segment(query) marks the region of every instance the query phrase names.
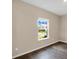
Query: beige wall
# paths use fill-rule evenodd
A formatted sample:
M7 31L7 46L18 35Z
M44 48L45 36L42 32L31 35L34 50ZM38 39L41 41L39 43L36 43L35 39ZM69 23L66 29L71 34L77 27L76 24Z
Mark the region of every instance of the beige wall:
M12 21L13 19L12 23L13 21L13 27L12 25L13 29L13 36L12 41L13 39L13 48L12 46L13 50L12 53L13 51L13 57L16 56L23 54L21 53L27 53L25 52L32 51L34 49L36 49L40 47L43 47L51 43L56 43L54 42L58 41L58 33L59 27L58 29L59 25L58 27L59 23L59 16L56 15L49 12L33 6L28 4L24 4L26 3L19 1L21 0L13 0L13 8L12 6L13 10L12 8L13 12L13 18ZM37 34L37 29L36 22L39 17L50 19L49 20L50 24L49 22L50 27L49 31L50 29L49 39L41 41L38 41ZM16 48L20 49L16 51L15 48Z
M64 15L60 17L60 25L59 28L60 26L59 37L60 41L67 42L67 15Z

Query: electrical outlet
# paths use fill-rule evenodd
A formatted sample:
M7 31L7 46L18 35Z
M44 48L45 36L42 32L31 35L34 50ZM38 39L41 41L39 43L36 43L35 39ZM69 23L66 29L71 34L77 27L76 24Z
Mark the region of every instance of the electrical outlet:
M17 51L20 49L16 48L14 49Z

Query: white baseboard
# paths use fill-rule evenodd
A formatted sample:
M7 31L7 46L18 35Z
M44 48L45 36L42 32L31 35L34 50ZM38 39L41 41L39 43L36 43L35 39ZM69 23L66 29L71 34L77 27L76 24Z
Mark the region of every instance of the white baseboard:
M56 42L50 43L46 45L39 47L35 49L33 49L29 51L22 53L12 57L12 59L14 59L15 58L23 55L34 51L45 47L55 43L58 42L57 40Z
M61 40L61 42L67 43L67 41L65 41Z

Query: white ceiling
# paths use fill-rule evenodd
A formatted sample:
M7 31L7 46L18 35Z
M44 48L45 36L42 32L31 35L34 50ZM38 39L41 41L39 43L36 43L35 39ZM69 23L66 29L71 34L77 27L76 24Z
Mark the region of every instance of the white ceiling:
M33 5L46 10L61 16L67 14L67 4L68 3L64 2L64 0L21 0L25 2Z

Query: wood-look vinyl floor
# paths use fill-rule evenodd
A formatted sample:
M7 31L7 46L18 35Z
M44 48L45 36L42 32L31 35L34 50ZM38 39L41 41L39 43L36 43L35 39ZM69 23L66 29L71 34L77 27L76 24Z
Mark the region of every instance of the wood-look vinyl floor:
M15 58L16 59L67 59L67 44L59 42L60 43L57 43L53 45L47 47L33 52L19 57Z

